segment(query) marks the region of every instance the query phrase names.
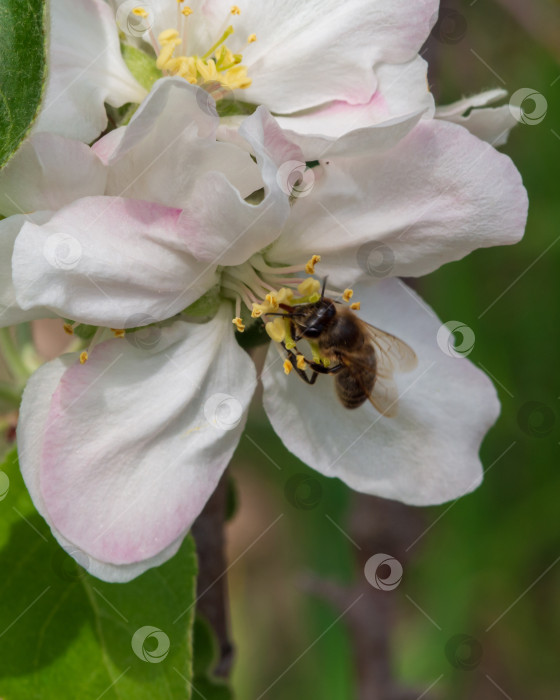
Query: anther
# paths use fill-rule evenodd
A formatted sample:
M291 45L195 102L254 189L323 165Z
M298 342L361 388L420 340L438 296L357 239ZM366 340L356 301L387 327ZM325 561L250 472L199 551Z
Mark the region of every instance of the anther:
M314 274L315 270L315 265L321 261L321 256L319 255L313 255L310 260L306 263L305 268L306 273L312 275L310 274Z
M120 338L124 337L125 335L125 330L123 329L118 329L112 328L110 329L115 337Z
M187 6L181 10L181 13L186 17L191 16L189 15L193 14L193 10L188 6Z
M247 42L249 44L253 43L257 41L257 37L256 34L252 33L254 34L249 35Z
M267 333L273 341L280 343L285 340L286 334L286 329L283 318L277 317L272 321L265 323L265 329Z
M241 14L241 10L240 9L237 5L233 5L230 11L232 15L239 15Z
M241 333L245 331L245 326L242 321L243 320L239 317L234 317L236 318L232 319L232 323L236 326L237 331Z
M360 302L355 302L351 304L350 307L353 310L360 310L361 305Z
M283 364L283 368L286 375L289 375L293 368L292 362L288 359L286 359Z
M87 351L83 351L80 355L79 359L81 364L85 364L88 359L88 353Z
M137 7L132 10L132 14L133 14L142 18L146 18L149 16L147 12L144 8L140 7Z
M353 290L348 288L346 289L345 289L342 295L342 297L345 302L349 302L353 295Z
M299 284L297 288L300 295L306 297L311 295L319 291L320 287L320 283L318 280L311 278L307 278Z
M297 356L297 365L298 369L303 370L305 370L306 366L306 360L304 356L300 354L298 355Z
M73 335L74 334L73 327L71 324L65 323L63 326L64 331L69 335Z

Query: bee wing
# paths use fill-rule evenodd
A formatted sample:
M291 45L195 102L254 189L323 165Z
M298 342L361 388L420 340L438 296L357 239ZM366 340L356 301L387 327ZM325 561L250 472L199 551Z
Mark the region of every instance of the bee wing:
M413 370L417 365L418 361L415 352L404 341L369 324L365 323L368 335L375 349L377 362L376 373L376 379L372 393L368 397L373 406L383 415L387 417L395 417L398 412L398 389L393 377L395 371L407 372Z
M378 374L382 376L391 376L395 371L408 372L416 368L418 361L416 354L410 346L397 337L369 324L365 323L368 335L376 350L377 368Z

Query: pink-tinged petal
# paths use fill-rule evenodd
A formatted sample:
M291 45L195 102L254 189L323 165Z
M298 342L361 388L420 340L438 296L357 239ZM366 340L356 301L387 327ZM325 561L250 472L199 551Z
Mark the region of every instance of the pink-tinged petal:
M49 317L53 315L51 311L42 307L34 307L24 310L18 305L12 279L12 257L15 240L23 224L28 221L33 221L39 225L49 220L51 212L35 212L29 215L14 215L0 221L0 327L13 325L36 319Z
M219 122L213 98L201 88L191 85L181 78L166 78L157 82L126 128L117 137L110 133L94 146L97 153L102 153L109 167L107 194L147 200L181 208L186 207L197 184L208 173L221 173L230 184L230 189L237 191L243 199L263 185L260 170L246 150L229 143L218 143L215 137Z
M454 117L463 116L470 110L474 108L484 107L502 99L507 96L507 91L500 88L496 88L461 99L448 105L438 106L436 113L436 117L444 119L450 119Z
M56 534L108 568L94 574L110 580L125 580L154 565L154 557L161 559L164 551L173 553L213 491L238 442L256 383L255 371L249 356L236 344L231 323L232 309L226 304L213 321L205 324L190 324L180 321L152 335L111 340L97 346L83 366L74 355L41 368L24 394L20 426L18 432L23 473L38 507ZM126 568L136 565L130 576Z
M343 138L348 133L392 120L407 118L413 114L423 114L426 118L434 115L434 102L427 83L427 63L418 55L411 62L396 65L382 64L377 69L378 85L376 91L367 103L354 105L340 100L301 113L278 117L277 120L281 127L302 136L315 137L324 136L324 144L316 143L314 156L317 158L336 152L344 154L343 144L336 144L335 140ZM304 139L296 140L308 155L309 151L308 142ZM356 152L362 152L367 143L365 137Z
M469 130L472 134L496 147L500 147L507 142L511 129L520 122L520 118L515 116L515 110L508 104L496 107L486 107L486 105L502 99L507 95L507 91L500 89L495 89L467 98L446 106L438 107L435 114L436 118L444 119L460 125Z
M377 82L374 66L383 63L404 63L412 60L424 42L437 16L438 4L437 0L418 0L412 4L407 0L352 0L340 3L334 0L307 0L303 3L296 0L281 2L274 0L247 1L238 3L242 14L230 19L235 31L229 43L234 51L241 51L252 85L239 93L240 98L265 106L273 112L288 114L336 100L357 104L368 102L375 91ZM209 36L216 35L227 19L231 4L228 0L206 0L203 8ZM258 40L248 46L242 46L253 32Z
M515 243L523 236L527 213L527 195L518 172L510 159L457 125L438 120L424 120L405 138L394 147L385 151L367 153L362 158L334 159L313 170L315 182L308 195L297 199L292 208L290 219L280 237L267 252L268 261L277 263L300 264L313 254L321 254L320 274L330 275L330 283L344 288L360 276L418 276L433 271L443 264L463 257L476 248Z
M286 446L300 459L327 476L339 478L356 490L417 505L435 504L456 498L475 489L482 480L482 470L478 455L481 441L499 415L499 404L495 390L488 378L466 358L453 356L446 344L438 345L438 332L442 325L435 315L415 293L398 280L385 280L380 283L356 286L355 297L362 302L361 318L401 338L413 348L418 358L418 367L412 372L395 374L399 395L397 417L388 418L379 414L369 402L356 409L346 409L337 401L333 377L320 376L314 386L308 386L295 375L285 376L277 353L270 349L262 376L264 387L264 406L274 428Z
M289 195L289 176L292 162L305 168L302 151L288 139L265 108L259 107L254 114L244 120L239 130L240 136L246 140L255 156L261 173L265 194L263 200L257 205L242 201L239 193L231 187L221 173L210 173L196 183L191 199L184 212L185 218L192 226L189 232L190 248L197 258L216 264L232 266L241 264L271 243L277 238L290 212Z
M83 196L103 194L106 182L106 171L102 163L89 147L79 141L67 139L53 134L39 133L33 135L23 144L14 157L0 172L0 213L5 216L43 210L56 210Z
M136 81L126 66L121 54L117 28L113 12L103 0L57 0L51 4L51 28L49 78L44 103L34 131L47 131L90 143L106 128L107 118L104 102L117 107L129 102L140 102L146 95L146 91Z
M182 541L181 537L153 557L138 563L116 566L100 560L86 554L58 532L49 518L40 487L40 467L43 444L41 438L44 434L52 397L65 373L75 362L75 355L64 355L42 366L29 380L24 391L17 432L19 461L22 474L36 509L47 521L55 538L66 551L77 559L79 564L95 577L112 582L126 582L138 576L148 569L163 563L176 553Z
M142 201L108 197L90 197L81 199L60 210L44 226L28 222L24 224L16 240L13 258L13 279L18 302L23 309L44 306L64 317L88 323L116 328L138 327L138 313L154 321L171 317L196 300L216 282L215 266L196 260L189 252L188 223L180 210Z

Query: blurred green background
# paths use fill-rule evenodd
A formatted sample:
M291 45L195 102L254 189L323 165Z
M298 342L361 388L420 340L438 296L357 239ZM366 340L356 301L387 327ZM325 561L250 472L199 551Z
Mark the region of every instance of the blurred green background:
M525 240L513 247L481 250L418 281L416 287L442 320L460 320L473 329L477 338L470 359L492 375L502 403L502 416L483 444L482 457L488 473L477 492L447 506L411 510L410 542L430 528L408 551L402 584L394 591L376 595L391 596L390 621L386 623L394 675L411 690L409 698L423 698L549 700L560 697L560 517L560 445L558 349L560 308L560 119L560 43L560 7L552 2L479 1L441 5L447 17L429 43L430 83L440 105L491 87L505 87L510 95L520 88L531 87L546 97L549 112L539 125L518 125L504 148L520 170L529 193L530 211ZM310 592L304 575L311 569L325 579L348 581L360 577L360 553L330 520L349 532L353 502L345 486L314 474L303 488L299 508L285 494L291 474L312 474L283 448L256 407L234 464L243 506L229 530L232 558L250 548L230 571L234 635L239 649L234 679L239 698L315 698L341 700L357 697L353 636L341 620L330 627L342 612ZM372 520L388 516L379 501L371 499ZM383 627L383 623L373 615L366 624ZM270 523L275 523L257 543L252 542ZM395 529L408 517L399 509ZM386 544L397 546L389 534Z

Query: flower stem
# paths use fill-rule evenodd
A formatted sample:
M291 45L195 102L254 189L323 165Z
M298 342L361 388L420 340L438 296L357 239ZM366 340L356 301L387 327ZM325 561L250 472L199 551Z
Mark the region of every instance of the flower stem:
M28 379L30 374L21 357L21 354L13 338L9 327L0 328L0 351L13 377L20 383L24 384Z

